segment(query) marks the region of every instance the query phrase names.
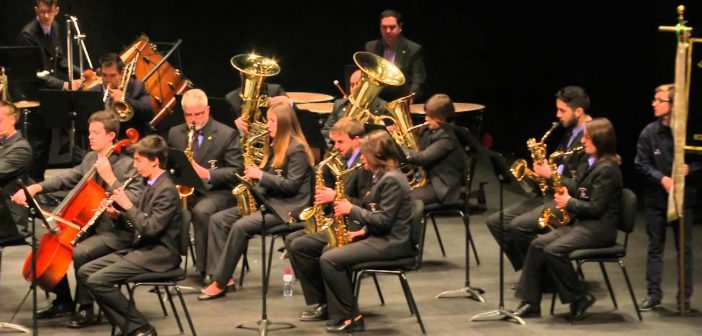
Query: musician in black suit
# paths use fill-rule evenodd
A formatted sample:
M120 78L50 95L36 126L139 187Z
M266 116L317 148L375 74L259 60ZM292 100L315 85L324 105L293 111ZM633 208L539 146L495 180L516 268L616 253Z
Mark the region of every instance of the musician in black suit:
M235 174L243 172L243 163L238 132L232 128L215 120L210 117L210 109L206 93L199 89L192 89L184 93L181 102L184 113L185 123L172 127L169 132L168 141L169 145L180 150L185 150L187 145L190 125L195 124L195 133L191 148L194 154L191 164L197 174L204 182L208 189L205 194L195 194L189 198L188 205L192 212L196 251L196 268L204 277L206 268L207 257L208 225L210 217L217 212L235 206L235 199L231 194L231 190L236 185Z
M543 278L550 277L554 283L562 302L570 304L571 320L581 319L588 308L594 303L595 299L587 290L586 284L578 275L569 258L569 254L575 250L589 248L599 248L612 245L616 240L622 188L622 175L619 167L620 159L616 152L616 137L614 128L607 118L597 118L587 123L582 136L582 141L587 159L581 162L577 179L565 178L563 192L554 194L555 208L567 211L575 218L571 222L533 240L529 247L515 296L523 301L514 313L522 317L540 316L540 306Z
M89 119L89 140L92 151L87 153L80 164L68 171L37 184L29 185L27 189L31 195L62 190L73 190L93 168L96 173L91 179L107 191L111 191L121 186L130 177L135 175L132 158L122 153L113 153L109 157L105 157L111 151L120 127L119 121L112 112L101 111L92 114ZM79 243L73 250L74 269L77 270L87 262L130 246L132 234L117 222L103 215L92 230L93 234ZM41 309L38 313L38 318L51 318L74 311L74 301L71 297L68 278L65 276L52 291L58 296L47 308ZM77 277L75 300L80 306L77 312L67 326L77 328L88 326L94 323L93 300L82 283ZM137 201L143 187L137 183L132 183L127 187L127 192L133 201ZM25 193L21 190L12 196L12 200L18 204L25 204ZM62 207L71 201L67 198L58 207Z
M281 216L283 221L275 215L266 214L265 223L267 229L281 225L287 225L285 221L289 213L296 213L301 209L309 205L311 200L313 158L294 112L287 99L281 99L281 103L275 103L267 110L267 126L269 134L266 144L268 148L259 167L255 165L245 166L245 178L258 181L256 187L270 203L274 211ZM248 239L255 234L262 232L264 222L260 209L247 216L242 217L238 206L216 213L210 220L209 229L208 274L212 275L212 283L204 289L199 297L201 301L225 296L227 286L232 284L231 276L240 258L246 250Z
M407 95L410 92L415 92L415 100L422 99L423 87L427 77L426 70L424 63L423 48L421 45L406 38L402 34L403 23L404 25L402 14L397 11L388 9L380 13L380 27L381 39L374 40L366 42L365 47L365 51L373 53L380 56L393 63L400 69L406 78L406 82L402 92L386 88L384 91L393 91L395 95L387 99L392 99Z
M442 125L452 120L455 114L454 106L449 96L442 94L435 94L425 103L425 121L428 125L420 129L418 142L420 150L409 154L407 158L408 163L421 167L426 174L426 184L411 191L413 198L422 200L425 205L436 203L447 205L459 203L461 190L459 186L463 185L463 179L465 167L462 150L457 141Z
M18 35L18 46L34 46L39 47L42 62L41 69L35 82L22 85L17 100L38 100L38 89L77 89L81 83L80 79L76 79L69 85L67 76L68 64L64 51L64 40L60 35L59 24L54 20L59 13L58 0L36 0L34 8L37 17L25 25ZM51 140L51 129L44 121L43 114L52 112L49 106L45 106L31 114L31 127L27 136L31 141L34 158L34 162L29 175L36 181L44 181L44 174L49 157L49 148ZM75 77L80 77L81 69L74 66Z
M504 238L504 252L515 270L518 271L522 269L527 250L530 243L543 230L538 227L538 217L545 205L553 208L553 192L549 190L546 195L527 199L504 210L504 232L501 233L499 212L492 214L486 221L488 228L499 245L501 241L501 234ZM566 131L555 151L569 151L581 145L581 137L586 123L592 119L589 114L590 98L583 88L578 86L567 86L556 92L556 115L560 124ZM577 168L587 156L580 152L557 160L559 173L563 176L571 178L577 177ZM551 171L547 162L534 162L533 168L536 174L548 182L551 178Z
M141 135L145 135L149 130L148 124L155 114L147 91L143 82L133 77L129 79L129 82L125 90L120 90L119 86L125 75L125 65L117 54L113 53L107 53L101 57L100 62L103 85L97 85L89 90L104 93L106 108L109 109L110 104L114 101L123 100L131 106L134 114L131 120L122 123L122 130L124 131L129 128L136 128Z
M22 231L26 231L27 221L27 212L25 208L9 201L10 196L16 192L20 187L16 179L22 177L28 170L32 162L32 151L29 144L16 129L15 125L17 121L19 113L17 108L13 105L4 101L0 101L0 243L6 240L17 238L19 234L17 227L19 226L23 227Z
M134 202L130 195L122 188L115 189L110 197L123 211L117 211L113 206L109 212L117 213L130 222L132 245L100 258L82 266L77 273L92 294L111 323L121 329L129 320L129 330L122 330L122 335L157 335L156 331L136 308L132 303L127 316L128 301L117 285L126 279L143 273L164 272L179 268L181 260L179 245L182 225L180 204L177 189L165 171L168 152L165 139L155 135L150 135L139 141L134 147L134 167L143 178L141 183L146 185L138 201Z
M321 131L327 143L328 144L332 143L330 136L330 130L336 123L340 119L346 115L346 111L350 102L348 98L341 98L335 100L333 103L333 107L332 111L326 120ZM381 99L376 97L371 102L368 108L373 115L380 115L384 114L384 106L388 103ZM349 79L350 87L350 95L356 92L362 76L361 70L356 70L351 75Z

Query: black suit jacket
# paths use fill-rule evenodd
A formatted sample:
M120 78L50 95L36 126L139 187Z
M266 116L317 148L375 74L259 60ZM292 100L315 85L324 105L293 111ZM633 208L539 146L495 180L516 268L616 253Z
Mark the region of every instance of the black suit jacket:
M566 186L571 197L566 206L567 210L575 216L574 228L593 240L604 244L614 242L617 235L619 214L621 202L621 192L623 187L621 171L617 164L609 160L597 160L589 169L586 164L581 164L580 170L585 172L573 183L567 182Z
M47 39L39 22L36 18L24 26L20 32L18 38L18 45L27 46L38 46L40 50L42 62L42 70L46 70L50 73L39 78L39 87L27 88L27 98L35 99L36 90L39 88L58 89L62 89L64 83L67 79L68 63L64 51L63 41L60 37L59 32L59 25L55 20L50 30L50 35ZM74 66L75 77L80 79L81 71L78 67Z
M298 213L303 208L308 207L311 203L312 187L313 179L312 168L308 162L303 146L295 141L291 141L285 156L286 156L281 169L272 168L269 163L273 161L272 154L263 170L263 175L257 186L258 190L264 195L271 204L276 212L286 220L289 213Z
M411 92L416 92L415 99L421 99L423 91L423 87L427 77L426 70L424 63L423 52L423 46L401 36L397 43L396 49L395 64L402 72L406 78L406 84ZM376 40L368 41L365 45L365 51L373 53L382 57L384 53L384 45L381 38Z
M225 99L229 104L234 114L234 119L237 119L241 114L241 107L242 101L240 95L241 88L238 88L230 92L225 95ZM280 84L264 83L261 87L261 95L266 95L270 97L285 95L285 90Z
M149 132L148 122L153 118L155 113L151 104L148 92L146 90L143 82L134 78L130 78L125 95L125 101L133 107L134 115L130 121L121 123L120 128L123 137L127 128L136 128L139 132L140 136L143 137ZM104 92L105 88L104 85L98 85L90 89L90 91L100 92ZM106 104L108 107L111 101L108 97Z
M177 189L165 171L151 186L145 188L137 206L133 206L123 213L133 224L140 237L123 258L155 272L164 272L179 267L181 259L179 245L181 229L182 229L180 204ZM136 183L144 185L143 178L141 183Z
M200 165L209 169L210 175L210 180L205 182L209 189L216 190L230 190L237 184L234 175L243 171L243 162L238 131L215 120L210 117L209 120L201 130L203 137L199 150L195 150L195 155L194 160ZM169 132L168 141L169 145L180 150L184 150L187 145L188 125L184 124L180 124L171 128ZM216 168L210 168L214 165Z
M461 190L465 169L465 162L462 149L446 130L439 128L432 130L425 126L419 138L420 151L413 153L408 156L408 162L423 167L428 176L430 184L438 198L442 204L455 204L461 202Z
M331 129L337 121L345 116L349 101L347 98L336 99L333 103L333 107L332 111L326 120L322 128L321 132L324 137L327 144L331 144L330 133L329 135ZM384 107L388 102L376 97L371 103L368 108L373 114L377 116L386 114Z
M24 174L28 170L31 165L32 159L32 151L28 142L18 132L10 137L1 141L0 148L0 243L4 237L17 235L17 229L16 224L22 221L26 221L26 209L10 201L9 197L19 190L20 186L16 179Z
M411 232L413 203L409 191L409 186L403 173L397 169L386 173L379 177L363 200L361 206L354 205L348 217L364 226L369 236L355 243L364 244L381 251L392 257L401 257L413 255L413 249L411 245Z

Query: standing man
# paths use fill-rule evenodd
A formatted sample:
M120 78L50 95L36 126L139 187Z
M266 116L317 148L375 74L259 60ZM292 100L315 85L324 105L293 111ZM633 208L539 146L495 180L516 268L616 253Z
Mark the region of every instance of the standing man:
M401 12L389 9L380 13L380 27L381 39L369 41L365 44L365 51L373 53L380 56L393 63L400 69L407 79L403 92L399 92L392 90L384 90L387 91L393 91L394 96L385 98L392 99L407 95L410 91L415 93L415 100L422 99L423 87L427 77L424 62L422 46L402 36L403 18Z
M134 78L130 78L128 85L124 90L120 90L119 86L122 81L125 74L125 65L116 53L109 53L102 56L100 60L101 73L103 85L98 85L92 88L91 91L103 92L108 91L105 102L107 110L110 110L110 104L114 101L118 101L123 100L132 107L134 115L130 121L122 122L121 128L124 131L129 128L136 128L142 136L147 134L148 126L148 122L154 117L154 111L150 101L149 95L146 90L143 82Z
M657 86L652 104L654 115L657 119L646 126L640 134L637 145L637 153L635 159L635 168L644 178L644 201L646 208L646 224L649 241L646 272L647 296L639 305L639 310L648 311L660 306L662 297L661 285L663 264L662 259L666 236L666 232L669 225L667 221L667 213L668 195L673 183L671 176L673 161L673 139L672 132L670 127L674 93L675 88L673 84ZM693 263L692 226L694 222L693 217L696 191L691 180L692 174L700 170L700 161L685 166L686 175L684 208L684 223L677 221L670 223L674 233L674 240L679 259L679 232L682 224L685 237L684 263L685 281L685 288L677 291L684 290L684 308L687 312L690 308L690 300L693 290L692 274L693 270ZM676 297L679 301L679 291Z
M553 207L553 192L549 191L546 195L525 200L504 210L504 230L503 235L504 251L515 271L521 271L529 245L541 230L538 226L538 217L545 206ZM562 127L567 130L555 151L568 151L582 144L582 136L586 123L592 119L589 114L590 98L583 88L578 86L567 86L556 92L556 115ZM581 153L571 155L558 162L558 171L561 176L567 178L578 178L576 173L581 161L586 155ZM487 218L487 226L498 244L501 244L500 220L499 211ZM534 162L534 171L538 176L548 180L552 177L549 165L545 162Z
M20 187L16 180L18 177L22 177L27 171L31 165L32 159L32 152L29 144L15 128L18 117L18 109L13 105L4 101L0 101L0 243L20 237L17 227L19 225L26 229L27 217L27 212L25 208L11 202L9 202L9 197L17 191Z
M210 118L210 109L207 96L204 91L197 89L192 89L184 93L181 102L186 123L170 128L168 139L169 146L182 150L187 147L189 129L190 125L195 125L196 134L192 144L194 155L191 164L197 174L205 183L208 189L206 194L196 194L191 197L188 204L193 214L193 222L196 245L196 268L203 276L203 283L209 282L204 276L206 268L208 245L208 225L210 217L216 212L230 208L235 205L235 199L231 194L231 190L238 183L235 179L235 173L241 174L243 170L243 162L238 132L232 128Z

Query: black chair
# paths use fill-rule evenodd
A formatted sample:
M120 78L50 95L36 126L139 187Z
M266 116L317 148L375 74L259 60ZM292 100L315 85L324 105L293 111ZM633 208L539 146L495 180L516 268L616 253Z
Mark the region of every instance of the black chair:
M466 128L458 126L449 126L455 136L455 141L464 148L464 154L465 168L463 182L461 189L461 202L453 204L442 204L434 203L425 205L424 212L424 225L427 225L430 218L443 256L446 257L445 249L441 237L436 221L435 217L458 216L463 220L469 242L473 251L477 265L480 266L480 261L470 228L469 221L469 202L474 175L478 160L478 156L476 154L478 150L476 146L480 146L474 138ZM426 229L424 229L420 242L420 267L423 256Z
M270 275L270 271L272 263L272 257L275 245L275 241L279 238L285 239L288 234L295 232L304 228L302 223L296 222L292 224L279 225L274 227L267 230L266 234L272 236L267 257L267 274ZM243 288L244 281L245 277L245 273L249 271L249 267L248 262L247 253L246 251L242 259L242 266L241 268L238 286L239 288ZM248 249L248 240L247 242L247 251Z
M427 334L406 276L405 270L412 270L416 269L421 261L420 256L419 244L423 229L423 203L415 199L413 207L413 217L411 235L412 244L415 255L393 260L375 261L359 263L351 268L353 282L355 286L354 291L357 298L359 297L361 281L365 276L372 276L374 280L381 301L381 305L384 305L384 301L376 275L393 275L398 277L402 286L410 311L410 315L415 315L423 335Z
M621 205L618 224L618 229L624 233L624 240L622 244L616 242L611 246L603 248L585 249L576 250L570 253L569 259L577 264L577 271L582 277L582 264L589 262L597 262L600 267L612 301L616 310L618 306L607 272L603 263L618 263L622 271L627 284L634 307L638 317L639 321L643 321L631 283L623 261L623 259L626 255L628 243L628 236L634 230L637 202L637 198L634 192L629 189L625 188L622 191ZM557 292L553 293L551 307L551 314L553 315Z
M172 288L178 295L182 308L187 320L193 336L197 335L185 301L178 283L186 278L188 263L188 251L190 236L190 228L191 216L189 211L185 210L182 213L182 227L179 244L180 254L185 257L184 267L165 272L152 272L140 274L127 279L122 283L128 288L129 304L129 310L134 302L134 293L137 288L143 286L153 286L159 297L159 301L164 312L164 316L168 314L161 298L159 287L163 287L171 308L173 312L181 334L184 333L180 317L173 301L169 288ZM128 330L129 319L127 321L121 330ZM116 329L114 325L112 331L113 336Z

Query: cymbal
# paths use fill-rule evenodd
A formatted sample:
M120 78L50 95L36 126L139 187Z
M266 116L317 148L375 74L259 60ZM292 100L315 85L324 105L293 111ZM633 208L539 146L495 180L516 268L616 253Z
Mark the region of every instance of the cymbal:
M297 105L298 108L302 110L307 110L311 112L322 114L328 114L332 112L334 103L328 102L323 102L321 103L309 103L301 104Z
M480 111L485 109L485 106L483 105L471 103L453 103L456 114L457 113ZM410 114L425 114L424 108L424 104L411 104L410 107Z
M15 106L20 109L28 108L32 108L40 106L40 103L36 101L19 101L14 103Z
M324 102L332 100L333 96L325 94L309 92L287 92L286 94L293 102L298 104Z

